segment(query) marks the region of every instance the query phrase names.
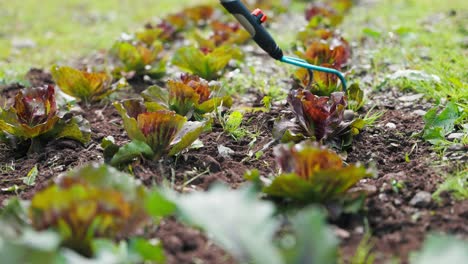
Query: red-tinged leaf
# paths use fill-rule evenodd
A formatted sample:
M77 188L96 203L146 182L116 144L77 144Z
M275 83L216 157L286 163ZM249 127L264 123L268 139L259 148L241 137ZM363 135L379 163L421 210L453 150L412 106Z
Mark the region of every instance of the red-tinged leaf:
M55 98L55 91L53 86L49 85L50 86L44 87L34 88L28 89L24 92L20 90L16 96L15 101L13 107L15 109L18 119L22 124L32 127L43 123L55 116L57 113L57 108Z
M279 146L274 150L278 165L281 169L282 173L273 179L271 183L263 188L263 192L271 196L286 198L301 202L329 202L348 197L346 192L361 179L372 176L363 166L357 165L344 166L339 156L334 152L310 142L304 142L296 145L285 145Z
M332 64L334 68L339 69L340 69L346 66L351 56L351 48L349 44L345 39L341 37L342 38L331 38L330 41L330 48L332 52L333 64Z
M343 15L338 13L336 10L327 3L317 2L319 3L313 3L308 6L305 11L305 16L307 21L314 22L317 26L321 25L321 26L325 25L334 27L340 23L343 19Z
M57 115L57 108L55 100L55 91L53 86L46 86L48 87L29 88L24 91L19 91L15 98L13 106L8 109L1 111L0 118L0 130L21 139L30 139L46 133L52 130L60 119Z
M123 106L125 110L127 115L132 118L137 119L138 115L148 112L147 109L147 107L141 101L137 100L129 99L131 100L126 100L122 101L122 106Z
M336 69L339 70L346 66L350 58L351 54L351 49L349 44L346 40L342 38L334 37L327 40L320 40L318 39L311 41L308 44L306 51L303 54L299 53L298 55L314 65L323 65L327 64Z
M182 74L181 77L181 81L186 85L192 88L195 92L195 93L199 95L199 100L196 102L200 104L206 101L210 98L212 92L210 88L209 83L205 80L195 75L186 74Z
M232 99L229 97L217 97L213 96L214 92L219 88L216 86L210 86L207 81L195 75L183 74L179 80L171 80L167 82L168 89L167 90L158 86L152 86L142 92L142 96L147 102L147 104L155 104L159 105L159 109L154 110L161 110L163 109L175 111L177 114L185 116L189 119L193 117L197 120L201 120L204 113L213 111L218 106L222 104L226 107L230 107L232 104Z
M138 127L143 134L145 138L145 142L151 147L157 159L163 154L169 152L169 147L178 132L182 127L186 121L185 117L178 115L174 112L170 111L165 111L164 110L151 113L145 113L138 115L137 122Z
M135 35L136 39L146 44L147 45L152 45L155 41L159 40L162 41L162 38L159 37L163 34L163 31L161 29L157 28L144 28L146 29L136 32Z
M198 6L190 7L185 9L183 12L185 15L187 17L194 22L198 24L199 23L203 21L208 21L206 20L210 19L214 12L214 8L212 6L208 5L200 5Z
M90 140L90 134L89 123L80 116L74 116L70 114L58 114L55 98L55 91L53 86L30 88L20 92L16 95L14 105L7 110L0 109L0 140L4 141L15 148L24 141L29 140L30 144L29 153L40 151L42 146L46 144L49 140L56 138L66 138L79 141L84 144Z
M126 100L122 102L114 102L114 106L117 110L121 116L123 121L123 125L130 139L134 140L145 141L145 137L139 129L137 123L137 119L138 115L146 112L147 110L145 105L141 101L135 100Z
M156 25L156 28L160 30L161 32L159 36L160 38L161 39L165 41L171 40L175 38L176 30L176 29L173 25L166 21L162 21Z
M105 72L91 73L64 66L64 67L53 66L50 70L55 81L62 91L67 94L86 102L96 101L101 99L113 92L111 85L112 77Z
M157 41L166 42L175 39L176 29L172 24L164 20L155 25L149 24L151 23L146 24L144 29L139 31L135 33L136 38L140 41L144 43L149 46L151 46Z
M180 12L178 13L167 15L163 21L164 21L175 27L176 31L180 31L186 27L187 23L184 13Z
M143 225L148 222L149 218L142 202L147 198L147 193L143 186L132 177L104 165L92 165L83 168L77 169L58 179L56 183L35 194L31 201L30 216L33 226L38 230L53 228L59 231L64 241L64 245L73 249L86 256L92 256L91 242L94 237L103 237L111 239L120 239L131 234Z
M249 33L241 28L238 23L225 23L215 20L210 23L213 32L209 39L213 41L213 46L216 47L220 46L224 44L242 44L246 42L251 37Z
M343 119L343 113L346 107L346 102L343 93L332 93L330 97L325 96L321 97L315 95L305 90L292 90L288 97L288 101L298 119L299 123L309 136L314 136L318 140L325 139L335 131Z
M200 97L193 88L187 85L182 82L172 81L168 81L169 97L169 103L170 109L183 116L188 115L191 117L194 108L196 104L198 104Z
M333 0L335 1L330 1L330 5L336 10L340 13L342 14L349 10L353 5L353 0Z
M333 59L332 58L332 53L330 49L328 44L325 42L319 41L315 41L308 46L306 51L304 55L307 61L313 64L318 65L324 63L331 63Z
M325 148L322 148L317 145L309 144L298 144L293 147L285 145L278 146L274 151L277 163L283 174L284 173L293 173L306 180L311 176L318 171L336 168L341 168L343 165L341 158L334 152Z

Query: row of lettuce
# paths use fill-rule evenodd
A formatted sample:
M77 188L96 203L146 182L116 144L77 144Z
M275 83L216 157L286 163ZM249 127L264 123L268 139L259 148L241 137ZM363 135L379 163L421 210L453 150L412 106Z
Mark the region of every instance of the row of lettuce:
M141 98L113 102L121 117L130 142L122 146L117 145L111 136L102 141L106 165L91 164L58 177L54 184L35 194L30 202L12 199L2 211L0 237L2 255L8 256L8 263L68 263L90 258L99 263L126 263L147 262L164 263L164 254L160 243L145 236L147 224L157 225L164 216L175 215L189 224L205 229L215 241L241 263L301 263L305 259L313 259L312 263L336 263L338 256L338 242L326 224L324 215L334 217L361 209L366 193L351 189L360 179L373 176L372 172L358 164L345 166L340 157L331 148L340 151L351 146L352 138L364 128L365 122L355 114L363 104L363 91L354 83L346 92L340 91L340 82L334 75L300 70L293 74L297 85L288 94L288 103L295 116L294 120L281 120L275 124L273 135L282 144L274 148L280 175L261 176L258 171L246 172L246 179L253 183L238 190L217 187L207 192L181 195L164 188L147 189L131 176L114 169L138 159L158 160L184 152L202 133L209 133L215 111L233 106L232 97L222 95L222 88L215 82L226 70L233 59L242 61L243 53L238 46L248 42L249 35L219 10L211 6L195 6L165 17L157 25L147 24L144 29L121 39L110 50L110 64L108 72L89 72L67 67L52 66L51 72L56 85L24 89L17 94L12 105L0 111L0 139L18 150L27 149L29 153L38 152L53 139L68 138L87 144L91 138L90 122L68 111L67 105L56 103L57 90L75 98L85 108L106 99L121 86L122 80L159 79L165 75L168 55L174 52L170 63L189 73L165 82L164 88L154 84L141 93ZM307 27L298 34L295 49L297 55L311 63L343 71L348 67L351 50L350 45L334 29L351 5L351 1L337 0L310 4L306 11ZM335 210L326 212L314 207L296 210L315 203ZM286 225L276 216L281 211L290 224ZM272 6L271 1L257 1L259 5ZM197 44L187 45L185 39L192 39ZM274 198L258 200L258 192L265 198Z

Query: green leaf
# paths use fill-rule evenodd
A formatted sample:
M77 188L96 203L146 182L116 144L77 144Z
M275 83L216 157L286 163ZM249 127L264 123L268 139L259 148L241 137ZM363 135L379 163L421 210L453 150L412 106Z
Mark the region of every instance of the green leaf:
M149 158L151 158L154 154L153 150L145 142L134 140L119 148L118 150L112 158L110 162L111 165L116 166L129 162L136 158L143 156Z
M319 200L319 196L318 191L313 184L301 178L297 174L291 173L287 174L282 174L274 178L271 184L263 188L263 192L267 194L272 196L279 197L288 198L301 201L315 201Z
M428 111L424 117L425 125L423 134L423 138L433 144L437 144L445 139L445 135L449 134L454 128L455 122L460 116L457 104L453 102L449 102L441 113L437 114L439 108L435 107Z
M168 102L169 98L169 94L167 90L157 85L154 85L149 87L141 93L141 95L147 103L148 102L155 102L162 105L166 106L166 109L170 108L165 104Z
M286 263L291 264L317 263L324 264L332 264L337 263L338 257L338 240L334 235L333 231L326 225L326 219L324 214L316 208L312 207L303 210L296 215L291 219L292 225L296 238L295 245L287 251L285 253Z
M205 54L199 49L193 46L185 47L180 48L174 55L172 63L182 69L199 76L205 79L212 80L218 76L218 72L222 70L226 67L228 63L237 53L236 49L228 45L215 48L212 52Z
M207 231L216 243L221 246L241 263L258 263L281 264L283 262L279 253L272 242L278 226L278 222L273 218L274 208L272 204L266 201L257 200L255 193L251 189L246 187L236 190L230 190L225 187L220 186L216 186L207 192L201 192L184 195L175 198L179 214L188 222L194 225L201 227Z
M165 59L161 59L161 60L150 65L149 69L146 68L146 70L143 74L147 75L153 79L159 79L163 77L166 73L166 66L167 62Z
M81 116L75 116L70 119L66 121L60 122L60 128L58 132L55 136L57 138L66 138L75 140L85 144L89 142L91 138L91 127L88 121Z
M196 107L196 111L202 113L208 113L214 111L217 107L222 105L223 106L229 108L232 106L232 97L228 96L223 96L225 97L216 97L208 100L204 102Z
M347 90L348 102L348 108L354 111L358 110L363 106L364 102L364 92L359 86L357 83L353 83Z
M168 216L175 212L176 208L176 205L170 201L164 196L163 196L159 190L152 190L145 201L145 205L147 213L150 215L155 218L159 218L163 217Z
M193 122L189 121L190 122L186 122L177 134L171 144L171 148L169 152L169 156L175 155L179 153L183 150L188 147L197 139L207 126L207 121L197 121Z
M436 192L431 196L436 200L441 201L440 194L446 192L450 193L453 198L457 200L463 200L468 199L468 170L458 172L454 175L447 176L443 183L439 185Z
M148 240L141 238L134 238L130 240L129 244L129 248L130 252L138 254L141 258L143 262L148 261L153 261L157 263L165 263L165 257L163 248L161 243L153 244L148 241Z
M31 186L35 185L35 181L39 171L38 172L37 165L35 165L28 173L23 179L23 183L24 183L29 186Z
M103 147L103 153L104 161L107 163L109 163L112 158L117 153L120 148L119 146L115 144L115 140L112 136L108 136L104 138L103 137L101 144L102 149Z
M155 42L149 49L144 45L140 43L133 44L125 42L118 42L113 45L112 52L120 60L123 65L126 72L134 71L140 74L144 73L146 65L153 65L156 61L158 57L158 54L162 51L163 47L161 43ZM160 66L155 67L160 69Z
M124 127L130 139L134 140L145 141L145 137L141 131L139 130L136 118L141 113L146 112L146 107L140 102L136 100L129 100L121 102L116 102L113 104L121 116L122 118ZM142 110L139 108L144 108Z
M206 63L205 55L196 47L182 47L175 53L172 60L172 64L192 73L201 76L203 79L212 74L207 68Z
M422 250L418 253L411 254L410 261L411 264L427 264L450 263L468 263L468 242L461 240L451 236L430 235L424 244Z
M225 130L231 133L239 129L242 123L243 118L243 114L241 112L237 111L232 111L227 118L225 125Z

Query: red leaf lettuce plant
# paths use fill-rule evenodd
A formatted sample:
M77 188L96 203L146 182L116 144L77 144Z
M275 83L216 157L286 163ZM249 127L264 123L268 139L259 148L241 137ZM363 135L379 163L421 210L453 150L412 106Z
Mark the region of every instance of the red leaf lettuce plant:
M337 38L333 37L325 41L320 39L312 40L304 52L297 51L298 56L312 64L334 69L341 70L347 66L351 53L351 49L347 41L342 38ZM306 69L300 69L295 72L294 76L299 87L309 90L315 94L320 95L328 95L341 89L341 85L336 75L317 71L313 72Z
M123 76L130 79L136 76L148 76L154 79L160 78L165 74L166 68L166 60L161 56L163 49L162 43L158 41L153 42L150 46L142 42L135 42L117 41L111 49L111 54L118 60L117 64L112 73L117 77Z
M197 47L195 46L188 46L180 48L173 56L172 63L182 69L196 75L208 80L213 80L219 76L221 72L225 69L231 59L240 59L242 56L237 48L230 45L222 45L218 47L206 46Z
M327 3L321 2L314 2L309 5L305 10L305 17L308 22L309 20L309 27L316 27L320 26L335 27L343 21L343 15L341 14L334 8Z
M113 103L122 117L125 130L132 141L120 148L116 148L110 144L112 150L106 159L113 165L118 165L132 160L137 157L143 156L149 159L157 160L166 155L172 156L177 154L192 144L204 130L207 126L206 122L195 122L187 121L186 117L179 115L172 111L166 110L160 110L160 106L156 104L150 103L145 104L137 100L125 100L127 101Z
M350 120L345 120L344 115L347 104L344 94L341 92L332 93L329 97L325 96L317 96L306 90L292 90L288 96L288 102L296 118L296 122L285 120L276 123L273 133L279 139L283 142L293 141L297 142L305 138L310 138L314 140L331 144L334 148L342 149L350 146L352 142L353 136L357 135L364 126L364 121L361 119L354 119L354 113Z
M247 178L261 184L261 191L270 197L283 199L301 204L316 203L321 203L328 204L349 199L353 199L357 196L347 192L361 179L372 176L372 174L359 164L344 166L340 157L334 152L309 141L305 141L295 145L281 145L275 148L275 154L277 163L280 170L280 174L263 182L257 170L246 174Z
M82 71L69 67L63 66L65 67L52 66L51 71L52 75L55 82L63 92L73 97L77 98L86 103L101 100L116 90L111 87L112 80L111 76L104 72L90 73L92 72Z
M213 16L215 10L212 6L206 5L199 5L197 6L189 7L179 12L165 16L163 19L164 22L171 25L178 32L189 29L195 26L201 26L207 23Z
M202 119L204 114L210 112L214 111L216 107L222 105L229 108L232 104L232 98L228 96L221 97L217 97L216 94L219 87L211 85L205 80L195 75L182 74L179 80L171 80L167 82L168 90L166 90L158 86L152 86L145 90L142 94L146 101L160 105L162 109L174 110L179 115L185 116L189 119L193 116L198 120Z
M249 33L245 30L237 23L233 22L229 22L225 23L217 20L213 20L210 24L210 28L212 31L208 38L204 38L199 32L196 32L195 37L199 45L203 49L209 49L211 50L217 47L224 45L239 45L243 44L248 41L251 37Z
M50 85L45 87L30 88L18 92L15 98L13 106L5 109L0 109L0 131L4 134L0 139L6 140L15 148L26 142L30 142L29 153L39 151L44 144L53 139L66 138L76 140L84 144L90 140L90 128L89 123L80 116L73 116L69 113L63 113L58 110L55 98L55 88Z
M145 25L144 29L136 32L135 36L137 40L144 43L149 46L153 45L156 42L161 42L166 43L171 41L175 39L177 33L176 29L173 25L166 21L163 20L158 23L159 24L153 25L149 23Z
M31 201L29 210L32 226L37 230L56 229L62 236L64 245L86 256L92 256L91 242L94 237L102 237L120 239L128 236L150 220L143 205L147 195L146 189L133 178L110 167L91 165L71 172L57 179L55 183L43 190L35 194Z

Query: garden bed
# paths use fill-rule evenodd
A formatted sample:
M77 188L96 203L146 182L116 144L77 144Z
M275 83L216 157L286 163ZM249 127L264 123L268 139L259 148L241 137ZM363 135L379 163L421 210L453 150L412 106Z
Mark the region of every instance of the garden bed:
M345 164L363 163L366 168L375 168L375 176L360 180L353 188L366 194L364 206L358 214L342 214L328 219L335 236L340 238L340 254L345 263L350 263L366 236L371 235L368 243L376 263L385 263L393 257L408 263L409 255L422 247L428 233L451 234L464 239L468 238L468 201L456 199L448 193L442 193L440 202L435 201L432 195L445 180L444 175L455 173L461 163L466 162L466 145L449 148L443 155L446 161L435 167L435 161L443 159L430 143L423 140L420 134L425 128L424 115L433 105L434 101L414 92L403 92L390 84L378 90L367 89L367 102L355 115L364 116L368 113L381 113L380 117L354 137L351 147L340 153ZM166 186L180 193L204 192L220 181L233 189L239 189L246 185L245 173L257 169L262 176L275 175L279 172L273 149L281 143L272 135L279 117L294 118L294 111L290 108L285 96L293 86L291 69L266 56L251 43L242 48L247 62L229 64L223 78L218 82L229 87L229 95L233 100L232 108L243 112L242 127L248 133L237 137L225 130L225 118L232 110L220 109L212 117L210 131L200 134L198 143L177 155L156 160L137 158L118 168L130 173L147 187ZM48 142L40 152L29 154L13 149L5 144L1 144L0 164L2 168L0 172L0 204L13 197L29 200L52 183L58 175L91 162L104 162L104 150L101 144L106 137L113 136L115 145L122 146L132 141L124 128L121 116L109 99L93 104L70 108L73 114L82 116L90 122L91 140L85 145L70 139L56 139ZM142 235L149 239L157 238L162 242L167 263L236 263L236 257L211 240L211 235L182 223L180 218L169 216L147 227ZM171 64L167 71L168 75L162 80L144 81L138 78L129 81L132 86L111 96L115 99L139 98L141 92L153 84L165 84L165 80L178 78L180 70ZM54 83L52 76L45 71L34 69L27 76L32 86ZM17 92L24 88L17 83L1 87L2 99L11 102ZM365 60L365 51L361 50L357 40L353 40L353 54L348 65L355 65ZM364 81L375 78L372 72L354 72L350 76ZM24 184L24 179L36 165L38 173L32 185ZM283 23L289 16L284 15L272 24L273 29L283 24L293 27L293 23ZM262 101L266 95L278 100L267 107ZM370 38L363 43L367 50L374 41ZM176 40L174 47L183 46L183 40ZM84 59L73 64L79 65L92 60ZM96 62L85 66L101 68ZM173 54L174 48L169 48L166 53ZM235 91L236 87L241 87L243 91ZM298 28L289 28L295 32Z

